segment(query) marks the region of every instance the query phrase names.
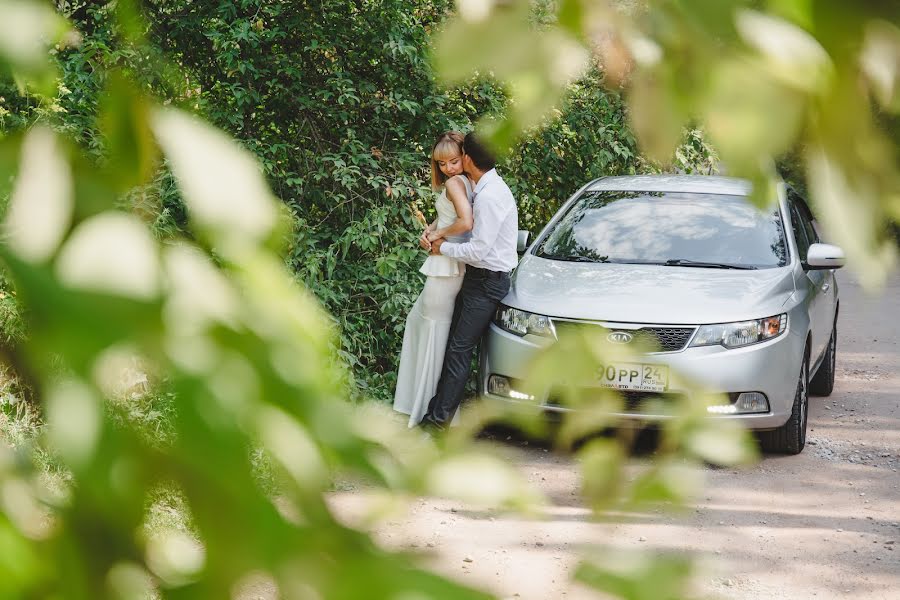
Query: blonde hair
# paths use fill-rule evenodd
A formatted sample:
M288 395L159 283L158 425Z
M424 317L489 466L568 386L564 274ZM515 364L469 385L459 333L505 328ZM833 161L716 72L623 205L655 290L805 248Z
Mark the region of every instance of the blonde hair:
M438 160L444 160L458 155L462 156L464 152L463 147L464 136L460 132L454 131L447 131L438 136L433 146L431 154L431 172L432 188L437 191L443 185L447 178L441 170L438 164Z

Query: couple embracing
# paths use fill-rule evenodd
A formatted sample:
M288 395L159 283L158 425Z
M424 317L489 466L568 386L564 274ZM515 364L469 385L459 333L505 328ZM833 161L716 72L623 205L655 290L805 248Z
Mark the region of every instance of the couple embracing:
M455 418L470 372L471 359L500 302L510 288L510 272L517 264L517 209L510 189L495 170L495 158L473 133L447 132L438 137L431 154L432 182L435 191L441 190L436 202L437 219L426 227L418 243L429 253L420 271L427 276L424 287L407 318L394 401L395 410L410 415L409 424L442 430Z

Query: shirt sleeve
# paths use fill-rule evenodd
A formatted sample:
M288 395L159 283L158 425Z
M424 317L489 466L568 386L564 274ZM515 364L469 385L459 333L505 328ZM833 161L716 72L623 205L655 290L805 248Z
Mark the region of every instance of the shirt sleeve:
M498 238L501 226L510 209L501 198L489 195L484 189L476 201L473 213L474 225L470 241L463 243L456 243L444 242L440 249L441 254L454 258L468 264L482 262Z

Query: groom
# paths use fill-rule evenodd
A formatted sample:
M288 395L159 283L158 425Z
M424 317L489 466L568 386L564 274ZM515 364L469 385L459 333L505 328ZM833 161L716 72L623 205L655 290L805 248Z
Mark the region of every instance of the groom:
M463 243L451 243L439 239L431 244L431 254L443 254L467 264L462 286L456 298L448 341L436 395L432 398L421 422L422 426L442 430L449 424L462 400L474 350L510 286L510 271L517 265L517 208L510 189L494 169L496 159L472 132L464 138L463 170L475 184L473 198L474 225L470 241Z

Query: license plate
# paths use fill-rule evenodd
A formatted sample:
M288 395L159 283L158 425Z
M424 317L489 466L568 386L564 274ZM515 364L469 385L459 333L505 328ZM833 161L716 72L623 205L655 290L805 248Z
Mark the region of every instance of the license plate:
M597 383L602 387L624 390L656 392L664 392L668 382L668 367L652 364L630 363L615 363L607 365L600 365L596 370Z

